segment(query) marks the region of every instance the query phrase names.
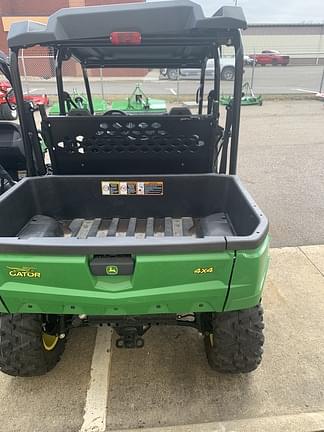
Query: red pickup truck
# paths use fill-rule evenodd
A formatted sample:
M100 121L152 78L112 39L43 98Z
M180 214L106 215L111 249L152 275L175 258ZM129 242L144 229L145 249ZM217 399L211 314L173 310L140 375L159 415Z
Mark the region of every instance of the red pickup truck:
M289 64L290 58L288 55L282 55L279 51L271 50L264 50L259 54L253 54L249 56L250 58L255 60L256 64L260 64L262 66L266 66L264 65L271 64L272 66L283 65L281 66L286 66Z

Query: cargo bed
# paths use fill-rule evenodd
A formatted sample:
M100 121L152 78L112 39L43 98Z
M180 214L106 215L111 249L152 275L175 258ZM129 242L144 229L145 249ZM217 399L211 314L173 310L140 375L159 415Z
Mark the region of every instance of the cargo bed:
M20 182L0 198L0 246L3 251L40 253L95 254L182 252L234 249L247 249L256 248L266 236L268 228L267 220L241 185L237 177L213 174L196 174L190 175L138 176L53 176L28 178Z
M25 239L35 237L63 237L67 238L74 237L78 239L88 239L92 237L133 237L143 239L150 237L188 237L201 238L212 235L235 235L235 231L227 215L222 212L218 212L202 218L182 217L173 217L121 218L117 217L109 218L77 218L70 220L56 220L50 217L41 215L35 215L22 229L18 234L18 239Z

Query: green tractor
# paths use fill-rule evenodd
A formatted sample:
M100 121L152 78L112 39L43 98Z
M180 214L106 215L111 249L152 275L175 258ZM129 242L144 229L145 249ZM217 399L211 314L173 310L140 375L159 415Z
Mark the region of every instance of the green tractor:
M140 84L136 84L135 88L131 96L126 99L122 100L117 100L112 102L112 109L122 111L130 114L133 113L163 113L167 112L166 103L164 100L150 98L146 96L141 87Z
M67 112L71 112L71 115L78 115L78 113L82 115L84 112L89 111L89 102L86 96L82 94L78 93L76 89L74 89L72 95L66 92L64 93L65 103L65 108ZM92 99L93 109L94 113L99 115L104 113L108 110L108 106L107 102L103 99L99 97L93 96ZM58 115L60 111L59 103L55 102L49 109L49 115Z
M130 113L162 113L167 111L165 100L149 98L142 90L140 84L136 84L135 88L131 95L127 99L115 100L113 101L110 108L114 110ZM89 112L89 101L85 95L78 93L74 88L72 95L64 91L65 106L66 112L70 113L70 115L83 115L87 112ZM103 114L109 110L109 105L104 99L97 96L91 96L94 114L98 115ZM60 111L59 102L55 102L49 109L49 115L58 115Z
M107 325L117 333L116 344L118 348L138 348L143 347L145 334L153 325L193 327L202 334L209 364L215 370L226 373L248 373L257 368L261 361L264 338L261 298L269 260L268 220L236 176L237 166L243 67L243 50L240 30L247 27L241 8L225 6L209 18L205 17L200 6L188 0L168 2L62 9L50 17L47 26L33 22L12 24L8 39L11 52L10 70L17 101L27 176L10 187L0 198L0 369L9 375L26 377L44 374L53 368L61 358L71 328ZM84 73L88 107L68 109L62 76L62 65L72 56L85 68L115 67L174 68L201 68L196 114L183 106L173 107L167 112L134 112L125 105L96 116L86 74ZM19 67L19 51L39 44L55 50L59 113L50 116L40 107L42 133L48 148L52 173L47 175L31 108L24 103ZM233 98L227 109L226 122L220 120L220 54L222 46L233 46L235 51L235 73ZM206 99L204 92L205 72L208 59L214 60L215 70L213 86ZM10 141L13 148L17 147L16 137L12 134Z
M245 106L249 106L254 105L262 106L263 102L263 99L261 95L255 95L254 91L249 82L245 82L242 87L241 105ZM221 105L226 105L226 106L230 104L233 98L229 95L223 95L220 97L220 101Z

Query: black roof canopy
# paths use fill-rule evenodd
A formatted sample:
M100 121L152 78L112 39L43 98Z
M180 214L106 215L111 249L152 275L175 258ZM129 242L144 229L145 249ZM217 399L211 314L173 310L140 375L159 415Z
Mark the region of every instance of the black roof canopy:
M148 3L85 7L61 9L49 17L47 25L28 21L16 23L11 26L8 37L8 44L11 49L36 45L55 46L61 48L66 46L68 52L88 67L133 65L137 62L139 66L146 65L175 64L192 66L198 64L204 56L209 56L212 44L215 43L232 45L231 36L237 29L245 29L247 25L242 9L238 7L228 6L222 7L210 18L205 17L201 7L197 4L189 0L177 0ZM110 39L111 32L140 32L143 42L137 46L112 46Z

